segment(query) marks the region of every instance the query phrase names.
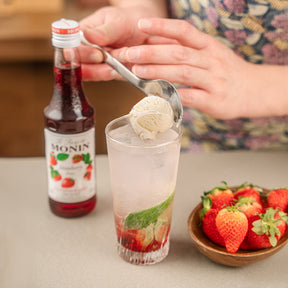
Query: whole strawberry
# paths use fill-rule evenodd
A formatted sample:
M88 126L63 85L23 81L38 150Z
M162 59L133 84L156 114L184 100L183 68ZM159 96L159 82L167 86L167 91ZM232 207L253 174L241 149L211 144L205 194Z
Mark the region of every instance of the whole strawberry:
M248 219L248 231L246 236L243 242L240 247L241 249L246 250L255 250L260 249L267 248L272 246L275 247L282 236L286 233L288 220L287 214L281 211L272 208L268 208L264 214L256 215L253 216Z
M232 191L228 188L227 184L225 181L221 182L225 185L221 186L215 187L213 189L207 192L204 192L205 197L209 197L211 199L212 203L212 208L217 209L221 209L226 206L230 206L233 201L233 195Z
M235 205L241 211L245 214L247 218L257 214L261 214L263 211L263 209L262 204L253 199L256 199L252 197L246 197L240 196L236 202Z
M217 228L216 223L216 217L219 211L220 210L214 209L212 208L207 211L202 219L202 229L205 235L213 242L221 246L225 247L225 243L223 238L220 234Z
M251 184L245 184L245 183L238 187L234 193L234 197L237 201L239 198L240 197L249 197L253 200L257 202L262 205L261 196L262 191L263 193L263 189L258 186Z
M224 238L225 245L227 252L232 253L236 253L238 250L246 235L248 228L248 222L247 218L243 212L239 211L237 207L233 206L229 206L220 210L216 217L216 226L220 235Z
M269 192L267 199L268 206L273 208L275 209L279 208L280 210L284 212L288 212L288 189L286 188L282 188L284 189L277 189Z
M212 202L210 198L208 197L201 197L203 207L200 212L200 216L201 220L202 230L207 237L214 243L225 247L225 243L223 237L220 235L218 230L216 226L216 217L219 211L219 209L215 209L211 208L212 206Z

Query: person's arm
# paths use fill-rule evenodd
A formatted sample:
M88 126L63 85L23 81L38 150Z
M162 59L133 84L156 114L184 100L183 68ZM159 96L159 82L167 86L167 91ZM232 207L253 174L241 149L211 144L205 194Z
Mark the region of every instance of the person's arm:
M250 64L250 71L247 69L246 77L250 79L250 85L246 87L245 104L246 106L243 105L242 110L243 111L241 116L247 117L270 116L281 116L288 115L288 65L260 65Z
M212 37L199 31L184 20L156 19L143 19L139 21L138 26L141 31L151 36L159 36L178 40L173 44L154 43L154 45L142 45L114 51L114 56L119 58L123 62L133 65L132 71L141 78L150 79L163 79L187 86L178 90L184 106L193 107L222 120L240 117L255 117L288 115L288 66L258 65L247 62L237 55L229 48Z

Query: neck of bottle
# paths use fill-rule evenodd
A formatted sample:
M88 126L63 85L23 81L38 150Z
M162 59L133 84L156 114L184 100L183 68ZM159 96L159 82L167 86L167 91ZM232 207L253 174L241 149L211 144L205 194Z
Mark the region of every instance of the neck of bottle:
M54 71L55 83L58 88L63 89L70 87L71 89L82 90L82 76L81 67L79 59L79 56L77 48L59 48L55 47L54 58Z

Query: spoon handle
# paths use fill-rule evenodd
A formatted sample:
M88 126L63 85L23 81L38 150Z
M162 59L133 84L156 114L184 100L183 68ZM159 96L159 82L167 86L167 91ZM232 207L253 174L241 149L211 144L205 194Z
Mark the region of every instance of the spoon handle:
M115 58L108 52L100 46L90 43L85 37L82 31L80 31L81 42L86 45L90 46L99 50L103 53L104 57L104 61L113 68L123 77L136 87L146 94L142 87L142 80L129 70L128 68Z
M115 58L109 53L103 49L105 52L103 52L105 55L105 62L111 66L113 68L123 77L127 80L137 88L141 90L141 91L145 93L145 91L140 87L142 86L141 83L142 80L129 70L128 68Z

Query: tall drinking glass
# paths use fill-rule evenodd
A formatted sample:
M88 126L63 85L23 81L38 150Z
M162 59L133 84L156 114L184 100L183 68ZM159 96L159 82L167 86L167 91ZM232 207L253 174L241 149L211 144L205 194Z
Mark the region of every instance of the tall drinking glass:
M117 250L119 255L125 260L131 263L138 264L151 264L156 263L162 260L167 256L169 249L169 237L172 214L173 201L176 183L182 131L181 127L174 127L163 133L158 134L156 140L142 140L136 135L131 126L128 116L124 116L110 122L105 129L110 170L110 176L113 199L113 207L116 231L117 235Z

